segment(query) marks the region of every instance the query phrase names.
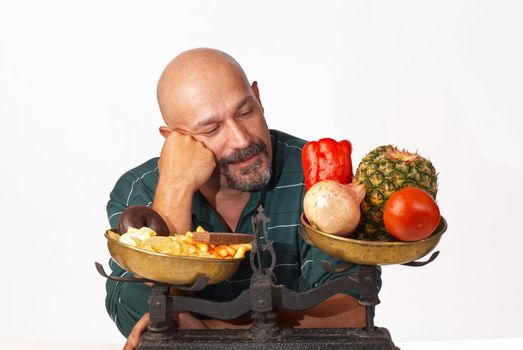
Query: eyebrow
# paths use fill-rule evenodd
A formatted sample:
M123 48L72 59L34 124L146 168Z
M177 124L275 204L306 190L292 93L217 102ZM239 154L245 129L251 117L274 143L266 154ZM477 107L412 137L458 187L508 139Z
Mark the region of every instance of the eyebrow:
M214 116L209 117L209 118L199 122L195 125L194 125L193 129L197 130L205 126L213 124L220 122L220 120L215 116ZM234 110L237 111L243 107L245 105L253 100L253 98L251 95L247 95L238 102L235 106Z

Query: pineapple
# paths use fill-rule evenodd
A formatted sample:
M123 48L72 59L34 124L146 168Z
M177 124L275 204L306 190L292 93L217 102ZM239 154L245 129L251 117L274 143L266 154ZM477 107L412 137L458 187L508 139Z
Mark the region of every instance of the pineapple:
M383 223L383 209L388 199L395 191L408 186L417 187L426 191L435 199L437 191L437 173L431 162L416 153L411 153L405 150L401 151L391 145L376 147L363 158L356 171L355 178L366 185L366 194L361 206L362 216L358 230L361 239L380 241L391 241L395 240L386 230Z

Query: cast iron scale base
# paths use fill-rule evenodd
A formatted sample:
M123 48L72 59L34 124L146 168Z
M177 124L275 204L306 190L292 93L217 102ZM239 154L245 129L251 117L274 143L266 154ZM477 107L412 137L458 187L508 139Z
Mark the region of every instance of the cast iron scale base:
M149 310L151 323L141 339L137 349L142 350L177 349L342 349L369 350L393 350L400 349L395 346L387 329L374 326L374 308L379 302L376 285L377 267L373 265L360 265L359 272L333 280L321 286L306 292L296 293L281 285L275 285L273 271L276 261L275 253L267 233L267 224L269 220L263 213L263 208L258 208L258 214L252 219L255 238L250 256L250 261L253 272L250 288L245 290L234 300L221 303L185 296L173 296L169 294L170 287L188 291L200 291L207 285L208 278L200 275L192 286L173 286L144 279L130 279L108 276L101 265L96 263L99 273L112 280L128 282L153 282L149 303ZM276 309L305 310L336 294L355 288L360 292L359 304L366 308L366 325L362 328L350 328L280 329L276 324ZM229 320L250 312L253 323L250 329L230 330L177 330L170 327L167 321L167 314L177 311L194 312L214 319ZM342 272L354 265L348 263L342 263L334 267L328 261L322 261L322 266L329 272ZM271 266L265 269L261 263L261 254L266 250L271 256ZM426 262L413 262L404 264L410 266L422 266L434 260L439 252L435 252ZM265 244L260 244L259 237L263 237ZM308 241L306 236L300 231L304 239Z

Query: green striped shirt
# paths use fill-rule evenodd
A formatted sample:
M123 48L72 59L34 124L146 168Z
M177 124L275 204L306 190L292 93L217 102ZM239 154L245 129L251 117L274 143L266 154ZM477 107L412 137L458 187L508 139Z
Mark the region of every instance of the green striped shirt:
M264 204L264 212L270 219L268 226L269 239L273 241L277 259L274 269L277 282L296 292L305 291L318 286L334 278L357 271L355 267L341 274L334 274L325 271L320 264L320 260L327 260L335 264L340 262L305 243L300 237L297 231L300 224L300 215L303 210L304 180L301 162L301 150L305 141L275 130L270 130L273 152L272 168L273 175L268 185L264 202L260 191L252 193L249 201L243 211L237 226L237 232L252 233L251 217L256 214L258 205ZM154 158L124 174L118 181L111 193L107 207L107 211L111 227L116 227L120 215L125 208L134 205L152 205L158 178L157 158ZM108 280L106 286L107 293L106 306L109 314L123 335L127 337L134 324L148 309L149 287L138 283L125 283ZM244 259L235 274L229 279L219 284L208 286L202 291L195 293L195 296L216 301L228 301L234 299L243 290L249 287L252 271L248 259ZM216 211L198 191L193 197L192 210L192 220L193 230L199 225L212 232L223 232L227 231ZM110 260L113 276L126 277L132 275ZM270 261L268 254L263 256L264 266L268 266ZM349 295L357 296L357 291L347 291Z

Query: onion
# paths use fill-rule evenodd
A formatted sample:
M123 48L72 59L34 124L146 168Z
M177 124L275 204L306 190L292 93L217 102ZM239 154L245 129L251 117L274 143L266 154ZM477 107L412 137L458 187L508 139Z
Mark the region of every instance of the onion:
M316 183L307 191L304 197L304 213L312 226L326 233L343 236L350 234L357 228L361 217L360 204L365 195L365 187L362 183L356 182L344 185L332 180L324 180Z

